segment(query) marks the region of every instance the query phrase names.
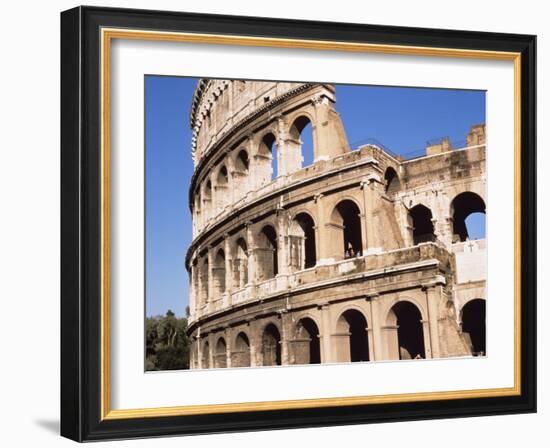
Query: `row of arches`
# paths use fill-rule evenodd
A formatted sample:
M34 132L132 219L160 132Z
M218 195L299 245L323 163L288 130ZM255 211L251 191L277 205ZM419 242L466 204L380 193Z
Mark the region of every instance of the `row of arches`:
M387 333L390 359L426 359L426 352L424 332L424 323L421 312L415 304L404 299L393 305L387 315L384 329ZM332 337L336 351L336 361L341 362L362 362L371 361L373 351L369 345L369 333L371 329L365 315L359 309L351 308L341 313L336 322L336 330ZM202 345L200 354L202 368L227 368L227 359L230 358L232 367L246 367L252 365L252 344L246 332L240 331L235 338L230 353L224 336L217 338L213 354L207 339ZM296 323L289 342L292 357L289 363L296 364L321 364L321 334L318 323L312 317L303 317ZM471 351L474 356L481 356L486 354L485 315L485 299L475 299L465 304L461 312L462 330L471 344ZM266 366L282 365L282 340L280 328L270 321L263 329L259 339L260 361L259 365Z
M226 206L237 201L250 191L254 191L273 181L279 176L291 173L311 165L314 161L314 144L312 124L310 117L306 115L299 115L290 125L286 134L278 131L279 126L268 128L252 145L248 143L245 147L240 147L219 163L197 188L194 194L193 210L194 216L193 222L198 224L197 229L202 228L207 221L223 211Z
M277 223L271 222L266 224L254 233L243 232L232 240L232 244L216 249L212 257L203 254L201 262L196 260L193 266L192 280L198 303L203 305L212 300L217 300L227 291L241 289L251 283L260 282L274 278L284 269L286 274L315 267L319 259L318 244L324 244L330 252L329 257L335 260L348 259L363 255L364 247L364 233L361 210L353 199L343 199L335 205L330 214L326 229L321 234L312 214L303 210L293 217L287 229L280 229ZM473 192L465 192L457 195L451 203L453 232L460 241L467 239L472 235L467 219L473 215L482 215L484 223L485 205L483 199ZM432 211L421 203L408 210L409 227L411 231L411 237L413 245L436 240ZM484 238L484 225L480 232L477 228L477 236Z
M486 208L485 203L481 197L475 193L467 191L459 194L451 201L450 214L452 225L452 242L461 242L471 239L481 239L485 238L485 220ZM437 239L434 226L434 218L431 210L426 206L422 204L417 204L409 210L408 214L409 228L412 229L412 236L413 244L419 244L425 242L434 241Z

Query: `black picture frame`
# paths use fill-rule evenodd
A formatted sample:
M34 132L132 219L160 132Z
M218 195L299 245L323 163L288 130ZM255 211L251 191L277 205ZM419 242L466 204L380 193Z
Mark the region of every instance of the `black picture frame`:
M536 412L536 60L536 36L526 35L291 20L91 7L78 7L61 13L61 349L61 435L79 441L289 428ZM521 394L512 396L279 410L101 420L101 257L100 248L101 226L100 141L101 135L100 30L104 27L309 40L351 42L521 53L521 315Z

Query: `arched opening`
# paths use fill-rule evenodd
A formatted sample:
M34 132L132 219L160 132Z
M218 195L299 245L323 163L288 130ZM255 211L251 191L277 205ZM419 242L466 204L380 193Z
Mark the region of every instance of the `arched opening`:
M224 338L219 338L216 345L216 349L214 362L215 364L215 368L227 368L227 347Z
M393 336L394 340L390 341L390 346L395 352L393 358L398 359L411 359L426 358L425 351L422 317L418 308L412 303L408 301L400 301L393 306L390 311L388 317L388 325L396 330Z
M299 213L294 219L290 230L291 264L294 269L298 270L312 268L316 263L316 252L315 229L315 225L311 216L306 213Z
M387 167L384 177L385 181L385 190L388 195L394 194L400 190L400 181L396 171L393 167Z
M464 334L469 336L472 354L475 356L484 356L486 353L486 302L482 299L474 299L464 305L461 312L462 330Z
M343 253L343 258L353 258L362 254L362 237L360 211L359 207L352 200L344 200L337 205L332 213L330 226L332 227L331 237L329 244L333 246L333 252L339 259Z
M226 284L225 277L226 273L225 264L225 252L220 248L216 254L215 260L215 264L212 270L213 277L214 299L218 299L222 296L226 289Z
M360 311L352 309L344 312L338 319L337 324L337 332L335 336L338 358L339 362L361 362L370 360L368 334L367 328L368 324L366 319Z
M208 285L209 269L208 257L205 257L200 270L200 303L202 306L206 305L209 301L209 289Z
M301 116L296 118L291 127L289 132L291 140L286 142L289 146L289 162L297 169L306 167L312 165L315 159L314 156L313 137L311 121L305 116ZM292 163L294 156L299 159L295 161L299 163Z
M248 178L250 164L248 152L242 148L238 153L235 159L234 164L234 170L232 174L232 187L231 189L235 200L245 196L248 192L249 176Z
M239 288L243 288L248 282L248 250L246 242L243 238L239 238L236 243L236 252L233 261L234 275L235 283Z
M278 253L277 234L273 226L267 225L261 231L258 237L257 248L256 250L257 256L259 280L266 280L275 277L278 273Z
M209 369L210 367L210 350L208 341L206 341L203 345L203 347L201 355L201 365L203 369Z
M409 213L412 223L412 233L414 246L415 245L426 242L432 242L436 240L434 232L434 226L432 220L432 213L430 209L421 204L420 204L410 209Z
M272 133L267 133L262 139L258 151L258 155L260 159L258 166L258 170L261 177L263 177L263 184L277 178L279 174L278 160L275 142L276 142L276 136Z
M228 170L224 164L219 170L216 182L216 199L217 205L220 210L224 208L228 204L229 200L229 195L230 191L228 187L229 185L229 179Z
M453 241L465 241L468 239L481 239L485 238L485 219L486 207L482 198L477 194L470 192L465 192L456 196L451 203L451 212L453 220Z
M247 336L244 332L240 332L237 336L235 342L235 346L231 356L231 367L247 367L251 365L250 348L250 344L249 340Z
M204 189L203 200L203 209L204 209L206 213L205 215L205 219L209 219L212 215L212 184L210 180L208 180L205 185Z
M237 156L235 163L235 169L241 173L243 174L247 174L249 169L249 159L248 154L246 150L242 149L243 150L240 150Z
M293 343L295 363L298 364L321 364L320 343L320 336L317 324L310 318L304 318L299 320L296 326L296 334Z
M281 339L279 331L274 324L269 324L265 329L262 338L262 344L263 366L272 366L281 365Z

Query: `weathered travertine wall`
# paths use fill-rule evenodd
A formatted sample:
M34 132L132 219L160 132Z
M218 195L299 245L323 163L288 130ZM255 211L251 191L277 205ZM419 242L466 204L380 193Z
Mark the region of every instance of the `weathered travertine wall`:
M479 307L485 300L485 240L469 241L464 220L472 212L485 212L485 126L472 126L467 148L427 148L428 155L405 161L373 144L350 150L341 119L335 109L336 91L333 85L217 80L201 80L197 88L191 113L195 170L190 189L194 239L186 258L191 284L189 331L192 341L192 368L227 367L459 356L486 351L477 330L481 322L469 322L483 314L470 306L462 321L464 307L471 303ZM301 134L310 124L313 143L313 164L305 167Z

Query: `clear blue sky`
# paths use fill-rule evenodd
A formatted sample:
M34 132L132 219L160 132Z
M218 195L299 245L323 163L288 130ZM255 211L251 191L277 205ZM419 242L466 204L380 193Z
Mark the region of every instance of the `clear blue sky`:
M184 316L188 300L189 279L185 267L185 252L191 241L191 218L188 205L188 188L193 170L190 147L191 133L189 126L189 114L192 96L197 80L193 78L145 76L146 181L146 315L164 314L169 308L179 316ZM485 122L485 92L437 89L405 88L337 85L337 110L341 115L350 144L374 138L394 153L403 154L422 149L428 140L448 135L451 141L463 141L471 125ZM473 238L484 233L484 219L472 215L469 228ZM308 138L303 146L312 145Z

